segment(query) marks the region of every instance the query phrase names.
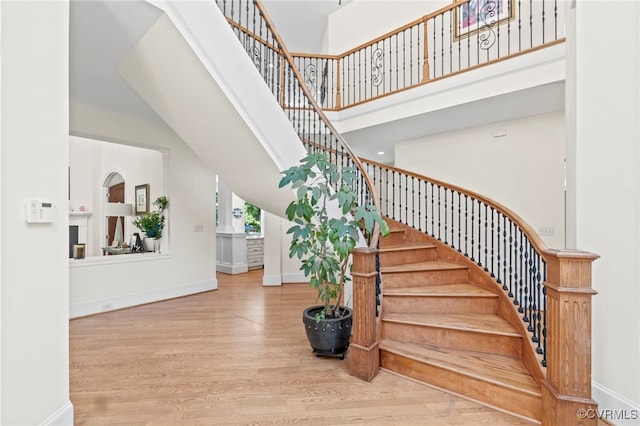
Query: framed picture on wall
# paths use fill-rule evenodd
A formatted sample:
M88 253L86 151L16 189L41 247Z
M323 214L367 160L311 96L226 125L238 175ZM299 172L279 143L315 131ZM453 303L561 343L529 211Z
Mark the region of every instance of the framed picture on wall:
M454 0L462 3L454 9L453 29L455 42L461 38L480 32L488 31L508 20L515 17L515 0L470 0L466 1Z
M149 184L142 185L137 185L135 188L135 215L143 215L149 212L150 207L149 198Z

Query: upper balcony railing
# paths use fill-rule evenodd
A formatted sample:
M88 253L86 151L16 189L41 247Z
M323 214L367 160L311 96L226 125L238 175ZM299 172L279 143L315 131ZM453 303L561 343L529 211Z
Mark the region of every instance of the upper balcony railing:
M304 53L293 53L294 59L317 103L325 110L339 110L499 61L559 43L564 42L564 2L556 0L460 0L340 55L320 55Z

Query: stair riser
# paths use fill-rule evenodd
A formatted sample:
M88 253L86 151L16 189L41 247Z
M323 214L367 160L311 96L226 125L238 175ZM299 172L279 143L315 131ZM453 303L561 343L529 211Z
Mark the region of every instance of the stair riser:
M388 236L384 237L380 239L380 247L382 248L403 243L404 241L405 231L397 231L391 230Z
M380 253L380 263L382 267L388 266L399 265L407 263L414 263L435 260L437 257L437 251L433 248L427 248L407 249Z
M466 269L459 269L457 270L444 270L426 271L404 272L383 272L382 276L384 288L391 289L391 288L416 287L444 284L451 284L467 282L468 273Z
M521 337L496 334L479 333L474 331L410 324L390 322L383 319L382 326L382 337L387 339L418 344L423 344L453 349L464 350L516 357L521 357L522 349L522 341Z
M427 296L397 296L385 295L383 298L383 312L388 313L398 312L413 313L461 313L476 314L495 313L497 306L497 298L493 297L485 297Z
M422 362L387 351L381 349L380 354L381 367L442 389L448 390L483 403L497 407L509 412L535 420L541 419L541 397L521 392L473 377L468 376L462 373L445 369L427 362Z

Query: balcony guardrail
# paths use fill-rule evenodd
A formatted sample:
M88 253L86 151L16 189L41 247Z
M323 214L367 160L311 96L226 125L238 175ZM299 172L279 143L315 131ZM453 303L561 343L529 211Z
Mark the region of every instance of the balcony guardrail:
M340 110L424 84L556 44L564 42L564 6L557 0L464 0L451 4L362 45L339 55L317 55L306 53L293 53L295 62L318 105L327 110Z

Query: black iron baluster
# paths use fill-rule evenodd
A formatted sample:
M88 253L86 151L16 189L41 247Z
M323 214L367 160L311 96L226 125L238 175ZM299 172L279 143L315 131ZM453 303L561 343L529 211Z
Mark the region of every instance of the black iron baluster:
M408 226L409 223L408 216L408 203L409 205L408 196L408 175L405 174L405 222Z
M434 17L433 22L433 40L432 44L433 56L433 67L432 65L433 71L433 76L435 79L436 75L437 64L436 57L436 45L437 47L436 40L436 17Z
M530 39L530 43L529 47L533 47L533 7L532 0L529 0L529 13Z
M494 274L495 267L494 258L495 238L494 240L495 234L495 225L494 218L495 210L493 206L491 208L491 251L491 255L490 260L491 258L490 267L490 273L491 277L495 277L495 272Z
M453 189L450 189L451 195L451 230L450 228L451 236L451 244L450 244L452 248L456 248L455 241L455 236L454 213L455 204L454 197L454 193ZM458 246L459 248L459 244L458 242Z
M396 217L395 198L395 193L396 195L395 188L396 190L395 179L395 172L396 171L392 170L392 218L396 220L400 219Z
M513 284L514 280L513 274L514 270L514 236L513 232L514 226L513 222L509 219L509 261L508 265L509 265L508 269L509 275L509 283L508 287L509 289L508 296L513 298L515 294L514 292L514 288Z
M511 54L511 21L512 21L511 17L514 12L512 9L512 2L508 0L507 4L507 8L509 12L509 15L508 15L510 19L507 20L507 54Z
M498 275L496 281L498 284L502 284L502 276L500 273L500 261L502 257L501 254L502 253L500 249L500 235L501 231L500 224L500 218L502 215L499 210L497 213L498 219L496 222L498 222L498 225L496 229L496 239L498 246L497 254L496 259L496 269L498 273Z
M476 48L476 64L477 66L480 62L480 50L481 52L480 43L480 21L481 23L480 13L482 8L480 3L476 9L476 28L475 32Z
M471 197L471 254L471 260L475 262L474 252L475 246L475 235L474 231L475 219L475 199Z
M367 87L369 89L372 95L372 87L374 86L368 87L367 79L369 75L368 73L371 68L367 64L367 60L369 56L370 58L370 53L367 52L367 48L368 49L372 48L369 46L364 48L364 73L364 98L361 98L360 101L368 99L367 91Z
M439 212L442 210L444 218L444 241L447 245L448 243L448 224L447 215L448 211L447 200L447 192L448 192L446 188L444 188L444 208L442 209L439 208ZM439 192L440 194L440 189Z
M545 367L547 366L546 353L547 331L547 314L546 316L547 308L547 289L546 285L543 285L542 292L542 317L543 319L541 337L542 335L542 348L541 350L543 357L541 364ZM543 280L546 280L547 274L547 266L545 262L543 265Z
M523 314L523 309L522 305L523 301L523 251L522 232L518 227L518 241L517 268L516 291L517 297L515 305L518 305L518 312Z
M528 238L524 237L524 240L526 243L523 248L524 255L523 260L523 297L522 302L523 314L523 318L522 318L525 323L529 323L530 319L530 313L529 315L531 304L531 280L529 250L529 242Z
M416 39L417 37L417 68L416 83L421 81L421 74L422 72L420 64L424 63L421 60L421 55L424 54L423 49L420 48L420 44L421 34L423 34L423 32L420 28L420 23L416 28L417 34ZM414 84L413 80L411 84Z
M533 269L534 277L534 296L535 294L531 327L533 332L532 341L537 344L536 351L537 353L540 349L541 314L540 310L541 302L540 264L540 257L538 253L533 250L532 253L534 257Z
M402 62L402 72L401 79L402 83L398 86L403 88L405 79L406 73L406 66L407 62L406 57L406 30L405 30L401 32L402 36L402 56L401 54Z
M558 40L558 9L557 0L555 0L554 3L554 40Z
M468 198L467 194L464 194L465 205L464 212L464 218L465 223L464 234L464 243L465 241L464 247L465 247L464 251L464 255L469 258L468 247Z
M441 75L445 75L444 64L444 25L444 20L442 16L441 18L441 38L440 36L441 44L440 48L441 52Z
M435 213L434 206L435 202L434 187L434 183L430 182L431 188L431 236L435 238Z
M423 203L421 187L421 183L425 181L419 179L418 182L418 196L417 200L418 204L418 230L422 232L423 230L424 232L422 225L423 225L422 220L422 203Z
M440 192L441 186L437 185L438 192L437 193L437 213L438 223L437 221L438 229L438 240L441 241L441 196L440 198L441 190Z
M541 16L542 24L542 42L544 45L545 41L545 32L546 28L545 23L546 16L545 8L546 0L542 2L542 18Z
M411 199L412 199L411 203L412 223L412 227L416 229L416 213L415 209L416 201L417 201L415 197L415 180L414 176L411 176L411 184L412 182L411 189Z
M503 244L504 255L503 264L503 275L502 273L503 281L502 285L503 290L507 290L507 283L506 285L507 279L507 220L506 216L502 216L502 222Z
M485 272L488 272L488 237L488 205L484 203L484 245L483 243L484 249L484 258L485 266L484 268Z
M482 217L481 202L482 201L478 200L478 223L477 221L478 228L477 243L478 241L477 252L477 257L478 261L477 262L478 266L483 266L482 263L481 259L482 253Z
M521 41L522 35L521 31L522 27L522 19L521 12L522 8L521 5L521 1L519 0L518 3L518 51L522 51L522 45Z
M462 233L461 228L461 214L462 216L461 207L461 193L457 191L458 199L458 252L462 253L461 246L461 237Z

